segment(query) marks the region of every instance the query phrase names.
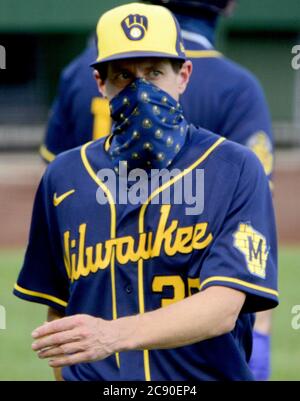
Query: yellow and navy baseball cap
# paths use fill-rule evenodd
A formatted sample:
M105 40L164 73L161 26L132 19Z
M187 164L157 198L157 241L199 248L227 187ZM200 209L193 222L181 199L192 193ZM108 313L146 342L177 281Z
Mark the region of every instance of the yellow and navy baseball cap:
M130 58L145 57L156 57L186 60L185 52L179 24L173 14L166 8L161 6L137 3L130 3L112 9L102 15L97 25L97 47L98 55L97 59L91 66L95 67L102 63L110 61Z

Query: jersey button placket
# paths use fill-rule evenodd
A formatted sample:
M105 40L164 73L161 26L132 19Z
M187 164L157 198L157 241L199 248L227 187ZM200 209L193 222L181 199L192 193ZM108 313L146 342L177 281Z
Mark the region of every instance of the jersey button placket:
M132 286L128 285L126 286L125 287L125 291L128 295L132 293L133 289L132 290Z

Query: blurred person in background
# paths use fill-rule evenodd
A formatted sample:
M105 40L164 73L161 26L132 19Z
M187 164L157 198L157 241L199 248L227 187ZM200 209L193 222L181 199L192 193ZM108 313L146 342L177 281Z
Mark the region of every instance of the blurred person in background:
M216 133L250 148L255 152L262 164L272 187L273 156L274 144L268 107L261 87L256 78L249 71L225 57L214 48L216 29L221 15L230 15L233 11L235 0L150 0L144 2L167 6L176 16L181 27L187 56L193 61L193 71L188 88L180 99L187 121ZM90 43L86 50L66 67L62 72L57 96L52 107L44 142L40 149L43 159L47 162L52 161L59 153L107 135L110 130L111 123L108 99L101 97L89 66L96 57L97 51L95 44ZM253 349L250 364L254 377L258 380L267 380L270 375L270 347L271 311L257 313L253 341Z

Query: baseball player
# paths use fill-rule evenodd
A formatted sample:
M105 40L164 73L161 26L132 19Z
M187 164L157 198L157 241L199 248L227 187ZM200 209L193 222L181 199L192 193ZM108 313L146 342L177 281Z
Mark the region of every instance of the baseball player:
M257 157L245 147L188 123L178 101L187 86L192 69L192 61L187 61L179 26L174 16L165 7L132 3L111 10L100 18L97 29L98 55L94 64L96 80L100 91L109 100L113 124L108 137L91 142L62 154L48 167L36 194L29 241L24 263L13 293L21 298L48 305L53 319L60 318L36 329L33 333L34 340L33 348L41 358L50 358L50 366L61 369L64 380L253 380L248 364L251 351L253 312L270 309L278 305L276 233L271 195L267 178ZM116 188L120 188L120 182L136 170L144 177L143 188L149 193L142 202L120 202L121 190L113 192L113 187L101 178L101 172L114 173ZM190 203L184 196L181 202L174 202L171 198L185 192L179 184L188 182L197 188L200 171L204 172L203 209L196 213L186 213ZM138 192L132 178L126 182L127 194ZM161 201L167 190L171 197L169 202ZM107 202L100 202L96 194L100 191ZM152 185L154 177L162 173L161 179Z
M225 57L214 49L214 35L218 20L220 14L225 12L235 2L228 0L190 0L186 1L178 0L150 0L149 3L165 5L174 13L181 27L187 56L193 61L193 72L190 83L180 100L187 120L196 125L217 133L248 147L257 155L263 166L272 189L272 177L274 153L274 141L268 107L261 87L256 78L248 71ZM251 368L256 380L267 380L270 376L270 347L271 311L265 311L256 315L255 329L253 333L253 350L250 362Z
M182 95L181 100L185 115L188 121L196 125L218 133L229 139L248 146L255 152L262 163L267 175L271 178L273 166L273 137L269 112L262 89L256 78L248 71L225 57L214 48L215 32L220 15L234 0L149 0L148 3L159 4L169 7L175 14L181 27L185 47L188 58L193 60L194 69L187 91ZM53 105L44 142L40 149L42 157L48 162L53 160L57 154L108 134L110 129L110 114L107 100L100 96L94 80L87 66L95 59L97 50L95 45L91 45L63 71L60 82L59 93Z
M269 112L262 89L256 78L250 72L228 59L214 48L215 32L220 15L232 5L233 0L154 0L148 2L167 6L176 16L182 29L182 34L187 55L193 62L193 71L188 88L180 99L187 121L224 136L231 140L247 146L255 152L262 164L272 187L273 153L274 143ZM108 101L100 95L88 66L97 57L97 48L91 45L63 71L60 82L59 93L54 103L45 138L45 142L41 147L41 153L45 161L50 162L58 154L93 139L97 139L109 133L111 122ZM253 342L253 352L250 364L256 379L265 380L270 376L270 311L257 314Z

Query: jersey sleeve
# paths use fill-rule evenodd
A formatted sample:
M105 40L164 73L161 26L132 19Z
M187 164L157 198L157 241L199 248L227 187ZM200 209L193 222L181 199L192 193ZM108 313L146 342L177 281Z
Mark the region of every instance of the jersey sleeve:
M246 158L228 211L224 220L220 225L219 231L213 233L214 240L200 272L200 291L215 285L230 287L246 293L246 300L242 310L248 312L255 312L272 308L278 304L277 276L277 241L274 214L271 195L267 178L256 156L249 151L245 150Z
M22 299L47 305L64 312L68 302L68 298L69 282L68 275L63 263L63 258L58 231L56 227L55 216L52 215L51 210L52 202L50 203L49 191L47 189L47 179L45 175L40 184L35 198L30 231L29 240L22 268L14 288L14 294Z
M231 140L246 146L254 152L260 161L269 180L272 180L272 175L274 163L274 141L270 115L267 103L261 86L255 77L250 74L242 74L236 89L229 98L226 114L229 118L224 118L225 125L222 130L222 134L226 133L226 137Z
M46 130L44 142L40 149L40 153L43 159L48 163L52 161L58 154L76 146L76 144L72 145L72 135L74 128L74 124L72 123L71 112L71 102L70 100L71 96L69 88L70 84L70 78L67 69L61 74L58 93L52 105Z

